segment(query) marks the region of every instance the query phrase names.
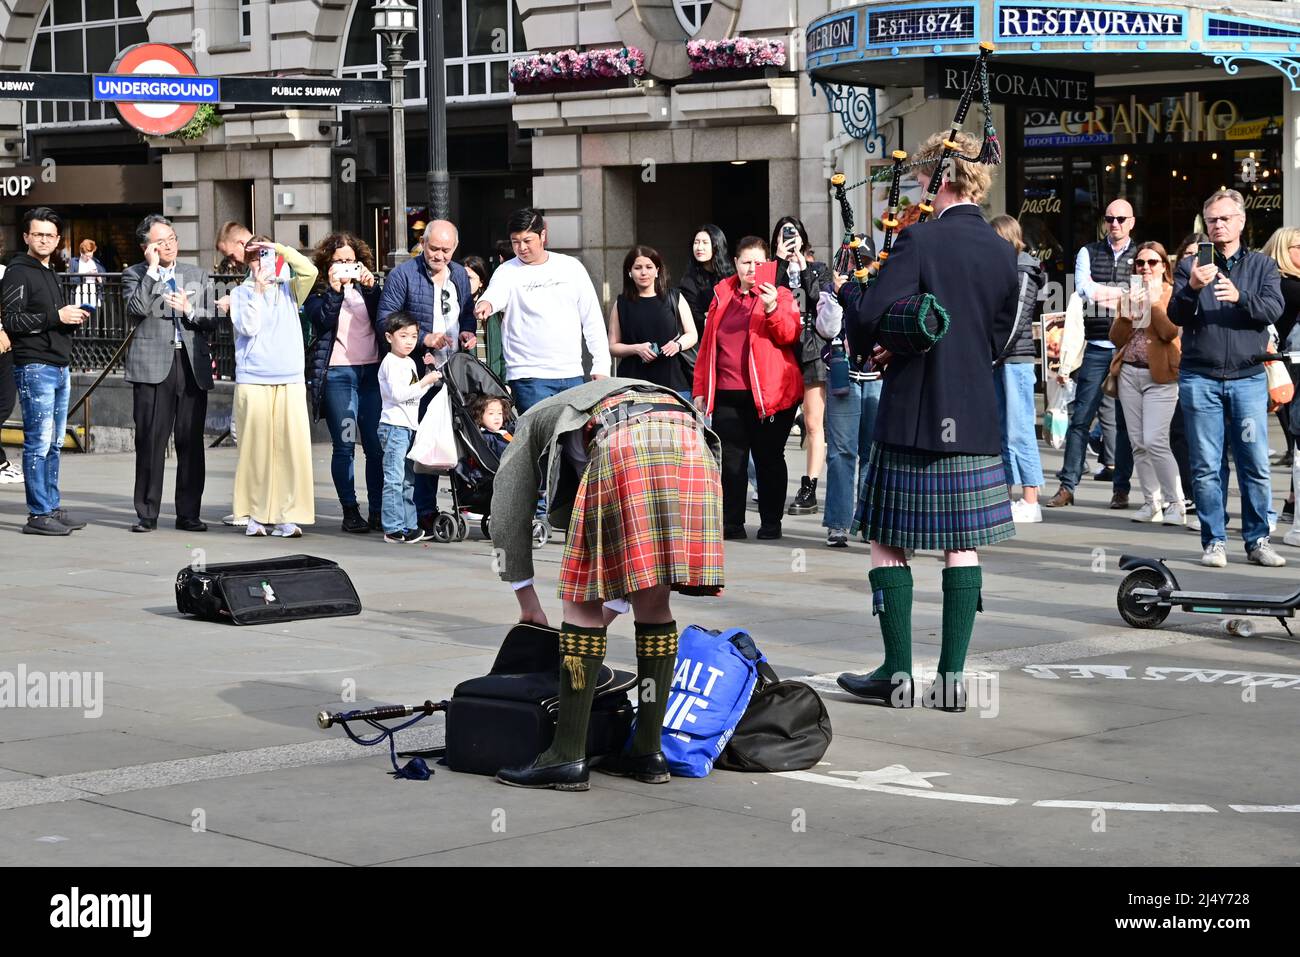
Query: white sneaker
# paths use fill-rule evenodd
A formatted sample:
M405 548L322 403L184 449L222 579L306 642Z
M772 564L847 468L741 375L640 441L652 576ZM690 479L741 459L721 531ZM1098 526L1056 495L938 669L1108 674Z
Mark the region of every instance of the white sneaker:
M1014 523L1039 523L1043 521L1041 506L1037 503L1028 503L1022 499L1011 503L1012 518Z
M1278 525L1278 520L1276 516L1271 516L1269 520L1269 526L1270 536L1276 532Z
M276 524L271 534L273 537L292 538L297 538L302 536L302 530L298 525L291 523Z
M1179 505L1171 505L1164 510L1162 520L1164 525L1186 525L1189 519L1183 506ZM1192 516L1193 522L1196 518Z
M23 473L10 462L6 461L3 466L0 466L0 484L23 483L24 479Z
M250 520L248 516L237 516L233 513L227 515L222 519L222 523L227 526L238 527L246 527Z
M1131 521L1135 522L1158 523L1163 520L1163 508L1159 503L1153 502L1148 502L1131 517Z
M1300 547L1300 525L1293 525L1292 529L1284 536L1283 541L1284 544L1295 547Z
M1201 564L1208 567L1223 568L1228 564L1225 543L1221 541L1212 541L1205 549L1201 560Z
M257 536L264 537L268 535L266 526L248 517L246 520L246 535L250 537Z
M1255 548L1248 553L1248 561L1267 567L1281 567L1286 565L1286 560L1276 552L1268 539L1262 539Z

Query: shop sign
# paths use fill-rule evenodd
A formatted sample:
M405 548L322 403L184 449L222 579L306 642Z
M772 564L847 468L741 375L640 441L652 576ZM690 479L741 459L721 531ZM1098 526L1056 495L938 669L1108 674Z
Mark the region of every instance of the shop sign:
M1264 194L1252 193L1244 197L1246 211L1272 210L1281 211L1283 207L1281 193Z
M808 29L806 39L807 53L811 55L830 50L855 49L857 40L856 35L857 16L855 12L816 24Z
M0 73L0 100L10 99L27 100L90 100L90 76L82 74L23 73Z
M972 3L951 3L940 5L914 5L893 7L871 8L866 11L866 48L974 41L977 36L977 6Z
M1126 6L1092 5L1073 7L1057 5L1046 6L1015 3L999 3L996 8L998 40L1033 40L1062 41L1086 38L1150 38L1175 40L1185 38L1185 13L1178 11Z
M29 194L35 179L31 176L25 175L6 175L0 176L0 197L7 199L24 198Z
M1255 140L1263 138L1266 132L1278 133L1282 129L1284 119L1281 115L1256 119L1237 123L1231 126L1225 133L1225 138L1229 140Z
M1091 107L1095 101L1094 75L1086 72L1037 68L995 62L988 65L990 98L993 102L1016 105L1042 104L1070 108ZM971 66L947 60L931 59L926 62L925 92L928 98L940 97L959 98L969 84Z
M1108 145L1114 143L1114 136L1108 133L1056 133L1052 134L1026 134L1024 146L1028 148L1054 148L1072 146Z

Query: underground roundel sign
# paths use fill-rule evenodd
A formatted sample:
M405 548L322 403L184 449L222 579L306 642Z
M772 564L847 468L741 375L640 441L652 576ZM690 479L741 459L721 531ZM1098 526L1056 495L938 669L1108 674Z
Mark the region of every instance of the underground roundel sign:
M196 114L198 103L216 101L216 80L187 81L183 78L198 76L198 70L186 53L169 45L157 43L142 43L130 47L121 54L112 68L112 76L95 76L94 98L98 100L114 100L123 122L146 135L167 135L184 127ZM205 95L207 86L211 87L211 96ZM126 100L127 96L139 96L137 100Z

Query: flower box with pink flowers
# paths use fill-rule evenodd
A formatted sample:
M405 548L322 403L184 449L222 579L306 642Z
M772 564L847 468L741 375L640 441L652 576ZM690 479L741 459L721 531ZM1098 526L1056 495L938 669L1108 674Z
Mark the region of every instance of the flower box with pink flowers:
M784 41L764 38L739 37L721 40L692 40L687 43L687 53L692 71L697 74L730 71L740 71L762 75L769 71L787 63Z
M645 75L645 59L642 51L634 47L625 47L582 51L572 49L520 58L511 62L509 76L517 94L562 92L568 90L609 89L628 86L633 78Z

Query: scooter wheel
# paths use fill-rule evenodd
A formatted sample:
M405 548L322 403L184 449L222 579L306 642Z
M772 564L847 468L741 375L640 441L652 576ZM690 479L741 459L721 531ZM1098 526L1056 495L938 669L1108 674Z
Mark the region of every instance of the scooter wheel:
M1166 606L1147 606L1137 600L1132 594L1136 588L1151 588L1156 589L1165 584L1165 578L1154 569L1141 568L1133 571L1123 579L1118 589L1117 602L1118 611L1125 622L1130 626L1136 628L1153 628L1161 624L1168 616L1171 609Z
M534 549L543 547L550 541L551 531L551 527L548 522L542 519L535 519L532 524L532 533L533 545Z

